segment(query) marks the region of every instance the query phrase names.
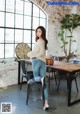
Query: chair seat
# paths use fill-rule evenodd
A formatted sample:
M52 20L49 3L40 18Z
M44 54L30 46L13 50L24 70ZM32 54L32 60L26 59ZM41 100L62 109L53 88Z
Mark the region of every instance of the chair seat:
M68 74L64 75L66 74L61 74L61 73L57 76L59 76L59 82L57 87L57 91L58 91L60 83L60 82L62 79L66 79L67 81L67 85L68 89L69 87L68 79L71 83L74 79L75 81L77 92L79 92L77 82L77 78L76 80L77 76L76 77L75 73L71 74L71 75L70 79L67 75Z
M34 79L30 79L28 82L28 84L32 84L36 82L35 81Z
M28 84L31 84L40 83L42 82L37 82L33 79L29 79Z

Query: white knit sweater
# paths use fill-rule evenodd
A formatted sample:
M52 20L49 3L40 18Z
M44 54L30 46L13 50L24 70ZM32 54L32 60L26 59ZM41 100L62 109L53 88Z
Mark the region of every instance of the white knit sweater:
M33 50L28 53L27 56L30 57L31 60L33 58L36 57L41 60L45 62L46 62L46 58L45 60L46 56L45 43L43 39L38 39L38 40L35 44Z

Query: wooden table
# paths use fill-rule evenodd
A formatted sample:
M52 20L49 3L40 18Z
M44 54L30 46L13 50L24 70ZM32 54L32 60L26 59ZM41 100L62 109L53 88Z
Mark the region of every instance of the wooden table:
M76 72L80 71L80 64L74 64L66 62L59 61L55 61L54 63L55 64L49 67L51 67L55 69L55 70L58 69L56 70L61 70L69 73ZM48 66L50 65L46 65Z
M80 99L76 100L72 102L71 101L71 89L72 81L70 80L71 78L71 76L73 73L80 72L80 64L75 64L64 62L59 61L55 61L54 64L55 65L50 66L52 68L57 71L62 71L63 73L63 71L69 75L67 75L68 77L68 88L69 86L68 95L68 106L70 106L78 102L80 102ZM49 65L47 65L48 66L49 68Z
M80 99L76 100L72 102L71 101L71 89L72 81L70 80L71 78L71 76L73 73L80 72L80 64L74 64L66 62L56 61L55 60L54 65L48 65L45 67L50 67L54 69L56 71L63 71L61 72L66 71L64 72L68 74L68 88L69 86L68 95L68 106L70 106L78 102L80 102ZM20 84L20 62L23 60L18 60L18 84ZM24 60L26 61L30 64L31 64L31 60Z

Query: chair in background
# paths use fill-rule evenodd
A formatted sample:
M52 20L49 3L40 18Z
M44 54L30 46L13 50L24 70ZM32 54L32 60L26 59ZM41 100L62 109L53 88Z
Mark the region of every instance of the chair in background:
M59 61L59 57L57 56L55 56L51 58L54 58L54 61Z
M21 80L20 91L22 89L23 79L26 79L27 83L29 79L33 78L33 71L29 71L28 72L27 67L30 67L28 66L32 64L31 63L27 61L23 60L20 61L21 65L21 69L22 73L21 72L22 75Z
M50 90L50 81L54 79L55 79L55 82L57 86L56 74L55 70L51 67L54 63L54 58L50 57L52 58L46 58L46 63L47 67L46 68L46 72L48 76L49 80L49 92ZM48 61L49 61L49 62L48 63ZM51 61L51 62L50 63L50 61Z
M55 77L56 77L57 89L58 92L59 88L61 80L63 80L63 79L67 81L67 89L68 87L68 77L66 73L65 72L57 71ZM77 92L79 92L78 87L77 80L75 74L72 74L71 79L70 81L74 80L76 85ZM59 61L59 57L55 56L54 57L52 56L54 59L54 61ZM64 61L65 60L66 62L66 58L63 58L62 61ZM59 81L59 82L58 83L58 81Z
M21 91L23 79L24 77L27 81L27 92L26 105L28 105L29 98L30 92L33 87L38 88L39 88L39 89L41 92L43 103L44 105L44 91L43 93L44 89L42 86L42 84L43 83L34 81L33 76L33 72L32 71L28 71L27 69L28 65L32 64L31 63L27 61L23 60L21 60L22 76L20 88Z
M26 105L28 105L29 97L30 93L32 88L38 88L40 90L41 94L42 97L41 97L43 101L42 100L44 106L44 93L43 89L42 84L41 82L37 82L33 80L35 79L30 79L27 84L27 92Z
M59 81L57 86L57 90L58 92L61 80L63 80L63 79L67 81L67 89L68 87L68 77L66 73L64 72L59 71L58 74L58 79ZM76 74L72 74L70 79L71 83L74 79L76 86L77 92L79 92L78 87Z
M64 72L58 71L57 73L57 77L59 81L57 86L57 90L58 92L61 80L63 80L63 79L67 81L67 89L68 87L68 77L66 73ZM74 79L76 86L77 92L79 92L78 87L77 81L76 74L72 74L70 82L71 81L73 81ZM58 58L55 59L60 60Z

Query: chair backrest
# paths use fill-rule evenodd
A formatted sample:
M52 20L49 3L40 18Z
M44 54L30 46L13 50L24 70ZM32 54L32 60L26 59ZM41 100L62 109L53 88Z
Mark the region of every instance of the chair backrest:
M50 55L52 56L49 57L54 59L54 61L59 61L59 57L57 56Z
M21 61L21 63L22 73L25 74L27 73L27 69L25 69L25 61Z
M21 62L22 73L25 77L26 75L26 77L28 80L32 78L33 78L33 71L28 71L28 65L31 65L31 63L27 61L24 60L22 61Z
M57 61L59 61L59 57L55 56L54 55L54 60Z

